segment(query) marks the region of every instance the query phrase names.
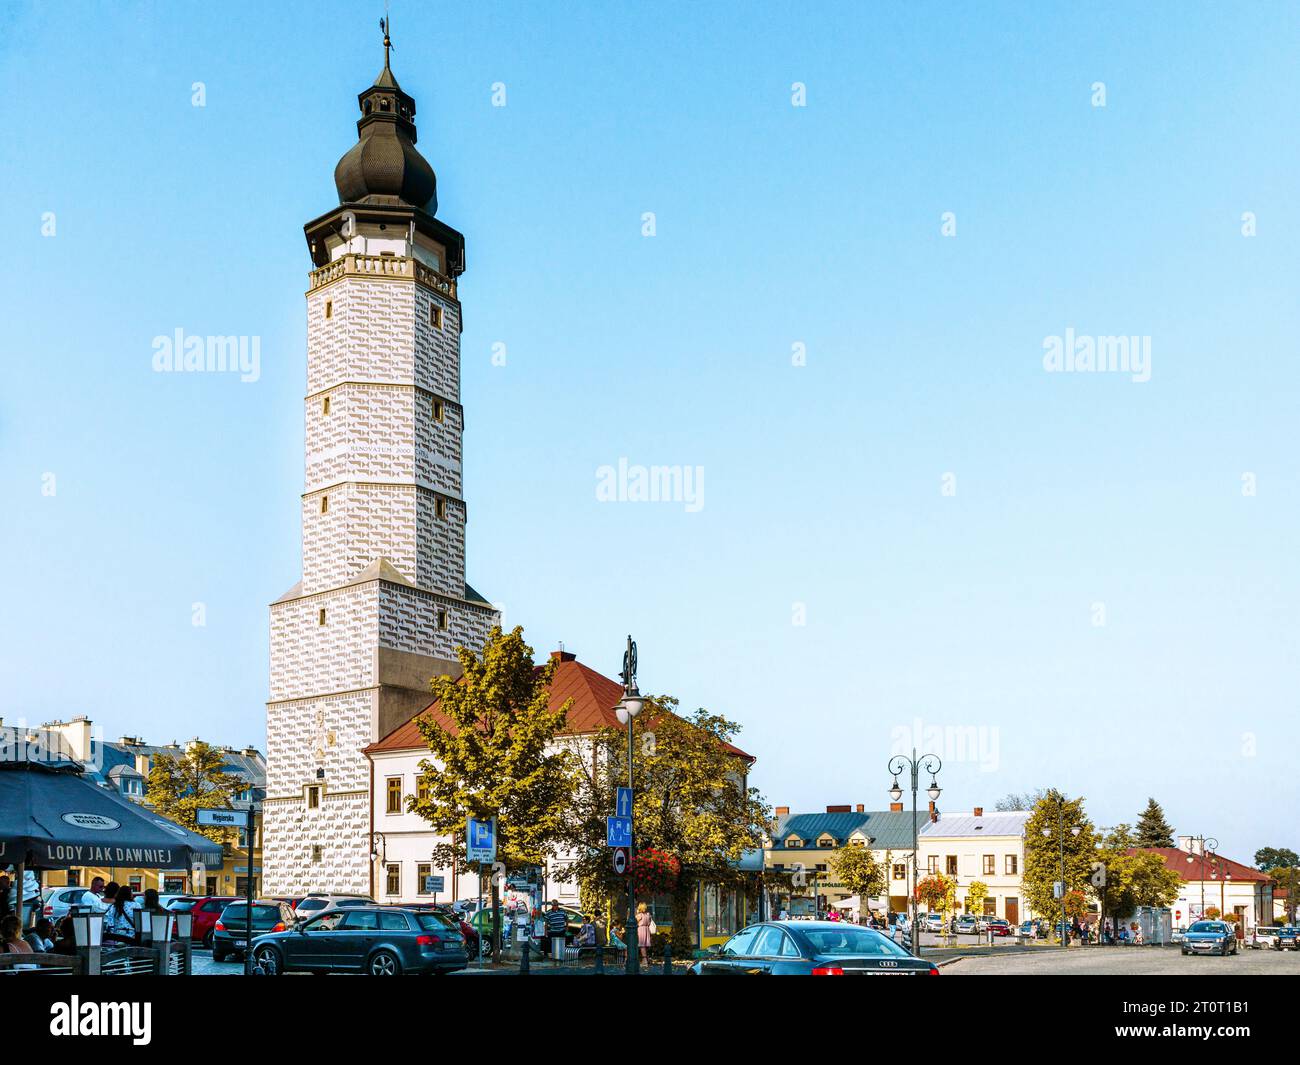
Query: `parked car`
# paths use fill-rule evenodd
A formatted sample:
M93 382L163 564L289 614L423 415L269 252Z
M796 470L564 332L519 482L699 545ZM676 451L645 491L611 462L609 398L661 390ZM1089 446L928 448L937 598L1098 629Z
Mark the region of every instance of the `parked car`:
M1300 950L1300 928L1292 925L1278 927L1277 950Z
M980 930L978 921L974 916L966 915L957 919L955 927L956 932L960 934L971 934L976 933Z
M1280 926L1255 926L1249 945L1253 949L1280 949L1279 940Z
M238 901L227 906L214 926L213 935L212 957L214 962L220 962L233 955L243 957L248 939L248 921L249 907L247 901ZM263 933L283 931L295 922L292 907L287 903L273 899L255 900L252 909L252 932L254 938Z
M223 911L230 904L241 900L234 896L185 896L173 900L167 908L174 913L187 913L192 914L191 941L211 950L214 942L214 928Z
M990 918L987 922L987 930L995 937L1008 937L1013 935L1013 930L1009 922L1004 919L998 918Z
M922 930L937 933L942 931L943 925L942 915L937 913L926 913L918 916L918 923L920 923Z
M417 912L429 912L438 914L451 921L465 939L467 956L471 961L477 959L479 954L481 939L478 931L463 919L461 913L444 904L425 903L405 904L401 908Z
M67 916L73 906L78 906L82 904L82 898L88 889L81 886L47 887L42 893L42 915L56 923L63 917Z
M695 975L939 975L938 967L919 958L878 931L844 922L814 922L778 921L750 925L687 971Z
M301 895L296 896L273 896L274 900L287 903L292 909L296 910L297 905L307 896Z
M435 913L397 907L368 906L334 909L285 930L256 937L252 945L255 960L269 976L290 972L359 972L371 975L400 975L404 973L446 973L466 968L468 961L464 939L447 918Z
M1184 933L1181 949L1183 955L1195 953L1217 953L1223 955L1236 954L1238 950L1238 941L1233 926L1224 921L1212 920L1204 920L1193 923Z
M335 909L353 908L377 905L376 901L366 896L347 894L317 893L309 893L294 906L294 913L299 920L318 916Z

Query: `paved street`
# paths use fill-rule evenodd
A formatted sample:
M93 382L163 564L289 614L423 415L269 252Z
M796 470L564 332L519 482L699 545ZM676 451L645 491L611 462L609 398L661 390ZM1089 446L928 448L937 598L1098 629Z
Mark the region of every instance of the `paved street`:
M970 956L943 966L943 975L1193 975L1204 974L1225 975L1300 975L1300 953L1289 951L1242 950L1237 956L1183 956L1177 948L1143 947L1073 948L1064 954L1058 949L1038 949L1016 953Z

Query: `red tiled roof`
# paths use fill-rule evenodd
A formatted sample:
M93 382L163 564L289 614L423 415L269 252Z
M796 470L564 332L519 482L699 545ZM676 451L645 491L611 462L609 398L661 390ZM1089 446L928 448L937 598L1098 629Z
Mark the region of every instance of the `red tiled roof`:
M564 733L574 735L592 734L606 727L622 728L614 709L624 696L623 686L580 663L572 652L551 652L559 661L549 692L549 706L553 711L570 698L574 701L567 713ZM424 749L428 746L417 725L419 719L433 720L449 732L454 726L435 701L407 722L364 749L366 753ZM728 743L727 750L751 762L754 757Z
M1126 852L1131 854L1143 851L1160 855L1167 869L1176 872L1183 881L1201 882L1202 876L1201 854L1175 848L1134 848ZM1226 869L1232 880L1247 881L1268 881L1272 878L1258 870L1226 858L1219 854L1210 854L1205 857L1205 879L1209 880L1214 869L1209 863L1216 859L1220 870Z

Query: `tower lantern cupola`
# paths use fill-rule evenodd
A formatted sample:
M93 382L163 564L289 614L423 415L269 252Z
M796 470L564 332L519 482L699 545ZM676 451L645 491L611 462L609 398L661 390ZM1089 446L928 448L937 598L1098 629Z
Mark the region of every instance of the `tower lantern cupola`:
M359 140L341 159L335 168L335 182L341 204L372 203L404 203L433 215L437 212L436 177L432 168L416 148L415 100L402 90L391 70L389 59L390 40L385 26L385 64L375 83L357 96L362 115L357 124Z

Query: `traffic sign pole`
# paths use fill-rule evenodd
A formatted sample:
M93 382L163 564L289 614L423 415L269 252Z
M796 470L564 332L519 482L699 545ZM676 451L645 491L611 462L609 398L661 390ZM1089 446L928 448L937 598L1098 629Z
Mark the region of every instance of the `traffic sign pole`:
M244 955L244 975L249 976L253 973L252 940L253 909L255 893L254 888L253 861L255 825L255 817L254 804L250 801L247 808L246 823L247 864L246 871L246 931Z

